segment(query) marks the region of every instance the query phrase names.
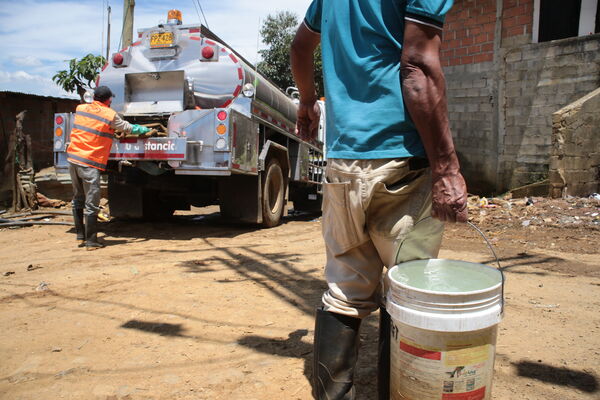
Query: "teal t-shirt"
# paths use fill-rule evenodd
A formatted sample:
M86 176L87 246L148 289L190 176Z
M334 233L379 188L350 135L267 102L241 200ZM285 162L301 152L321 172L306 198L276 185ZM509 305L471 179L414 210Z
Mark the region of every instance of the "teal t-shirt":
M424 147L404 104L401 89L400 62L405 20L426 24L441 29L445 16L454 0L313 0L306 14L304 22L309 29L321 34L321 40L327 115L327 158L368 159L395 158L425 155Z

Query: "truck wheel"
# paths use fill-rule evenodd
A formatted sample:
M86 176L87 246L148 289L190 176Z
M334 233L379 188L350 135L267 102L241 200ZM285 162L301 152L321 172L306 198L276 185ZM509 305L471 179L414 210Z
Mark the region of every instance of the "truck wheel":
M280 164L277 159L274 158L269 161L265 172L263 172L261 180L262 186L262 214L263 220L262 225L265 227L272 227L279 224L283 214L284 202L285 182Z

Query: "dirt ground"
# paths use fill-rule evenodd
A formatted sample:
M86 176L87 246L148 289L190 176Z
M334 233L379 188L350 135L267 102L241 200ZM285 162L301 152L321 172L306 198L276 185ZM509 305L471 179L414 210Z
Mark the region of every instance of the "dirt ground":
M0 230L0 322L3 330L0 342L0 399L311 399L310 386L314 310L325 287L322 272L325 256L319 215L290 215L280 226L266 230L222 221L215 207L184 212L165 222L112 221L100 225L107 248L92 252L76 247L75 235L68 226L39 226ZM600 202L589 199L548 200L544 199L492 200L473 198L470 217L491 239L506 275L505 316L500 325L492 397L497 400L534 399L554 400L600 399ZM441 257L493 264L493 257L476 232L464 225L447 226ZM372 315L363 323L361 352L357 377L358 399L376 399L376 373L377 315Z

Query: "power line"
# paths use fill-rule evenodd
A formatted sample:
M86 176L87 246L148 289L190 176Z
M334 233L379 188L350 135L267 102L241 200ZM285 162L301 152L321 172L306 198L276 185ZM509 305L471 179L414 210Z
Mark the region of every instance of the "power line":
M200 1L201 0L196 0L197 2L203 17L204 17L204 22L205 20L206 27L210 29L205 15L201 4Z
M202 20L202 18L200 16L200 12L199 12L197 4L195 0L192 0L192 2L194 6L199 19L200 24Z
M100 54L102 57L104 50L104 38L105 14L105 1L103 0L102 3L102 31L101 36L102 34L101 41L101 45Z

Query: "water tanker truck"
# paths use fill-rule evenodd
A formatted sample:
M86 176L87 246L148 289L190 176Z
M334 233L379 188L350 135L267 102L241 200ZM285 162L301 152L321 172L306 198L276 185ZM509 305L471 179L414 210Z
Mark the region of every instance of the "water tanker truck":
M324 170L323 149L324 123L320 124L318 138L299 137L295 130L297 103L261 74L248 62L203 25L182 25L180 12L172 10L166 23L138 31L138 40L129 47L114 54L100 73L97 84L107 86L116 94L111 107L131 123L165 128L161 136L114 139L109 158L108 197L111 216L153 219L170 215L176 210L218 204L222 215L227 218L271 227L278 224L284 212L287 201L293 202L294 210L315 211L320 208L321 184ZM66 151L74 113L55 114L54 140L55 166L58 173L67 171Z

